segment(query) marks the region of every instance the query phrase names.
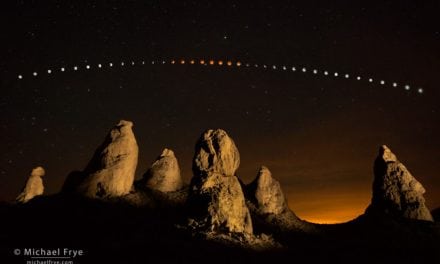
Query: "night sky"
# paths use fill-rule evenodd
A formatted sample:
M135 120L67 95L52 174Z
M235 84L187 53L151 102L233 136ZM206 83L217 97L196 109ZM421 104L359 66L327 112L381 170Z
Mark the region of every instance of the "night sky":
M304 219L319 222L335 222L348 220L362 213L370 201L373 176L372 165L380 145L387 144L427 190L425 197L430 210L440 206L440 115L439 111L440 27L438 17L440 6L438 1L383 1L377 4L367 1L363 4L342 1L335 3L304 1L234 1L106 1L9 1L1 6L2 28L0 121L0 200L14 200L32 168L41 165L46 168L46 193L57 193L69 171L83 169L111 127L121 119L132 120L140 151L137 177L141 176L165 147L173 149L180 163L185 180L189 182L195 141L206 128L224 128L235 141L241 154L241 165L237 175L247 183L255 177L260 165L266 165L281 183L294 212ZM199 60L215 60L216 65L200 65Z

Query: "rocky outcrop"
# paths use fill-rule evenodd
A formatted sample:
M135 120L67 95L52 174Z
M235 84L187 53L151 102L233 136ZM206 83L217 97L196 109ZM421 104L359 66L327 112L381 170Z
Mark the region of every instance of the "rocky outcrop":
M272 175L268 168L263 165L260 169L256 178L253 182L249 184L247 188L252 200L253 200L257 209L263 214L278 214L282 213L288 209L286 199L281 189L280 183L272 177Z
M189 205L192 210L193 219L191 223L193 227L221 233L231 233L252 234L253 230L249 209L247 208L243 192L239 181L235 174L240 162L239 157L239 153L233 141L224 130L218 129L216 130L209 130L202 134L196 145L195 154L193 161L193 171L194 175L191 184L189 198Z
M157 159L151 166L149 170L145 173L143 177L143 181L148 188L162 192L173 192L182 189L183 183L178 162L175 156L173 151L165 148L162 153Z
M313 225L299 219L288 207L287 200L278 181L272 177L270 170L266 167L262 166L259 171L255 180L246 186L246 194L248 201L249 207L252 213L254 222L257 226L260 225L262 229L278 229L282 231L291 230L295 230L308 231L312 229Z
M423 196L425 190L421 183L416 180L407 169L397 158L387 146L384 145L379 148L379 154L375 161L374 166L373 196L371 204L367 210L366 213L382 212L396 216L411 219L433 221L431 214L425 204L425 200Z
M25 203L32 199L36 196L41 195L44 193L44 187L42 178L45 174L45 170L41 167L40 166L33 169L30 176L29 176L25 185L22 191L18 196L16 199L16 202L21 203Z
M77 180L69 180L74 183L80 180L79 186L74 186L73 189L78 193L91 198L101 198L122 196L129 193L132 187L135 175L135 172L138 160L138 146L132 130L133 123L129 121L121 120L116 126L112 128L102 145L96 151L92 159L82 173L82 176L77 176ZM71 189L73 187L65 186L65 189Z
M201 138L198 141L196 147L196 152L193 161L193 169L194 175L205 177L206 176L213 173L217 173L226 176L234 176L236 171L240 164L240 156L237 148L234 142L227 134L224 130L217 129L215 130L209 130L202 134Z

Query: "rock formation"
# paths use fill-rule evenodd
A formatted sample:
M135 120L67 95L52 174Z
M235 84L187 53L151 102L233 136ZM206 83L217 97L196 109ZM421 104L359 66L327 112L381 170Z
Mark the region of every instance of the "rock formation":
M73 188L79 193L88 197L95 198L114 197L124 195L130 192L133 184L138 158L138 148L135 137L132 130L133 122L121 120L116 126L112 128L102 145L96 151L92 159L82 173L83 175L81 181L78 186ZM76 180L71 180L71 182L76 182ZM72 189L67 187L65 189Z
M216 173L227 176L233 176L240 164L240 158L238 150L233 141L224 130L218 129L216 130L209 130L204 133L198 141L196 145L196 151L193 162L193 171L196 176L206 176L211 173Z
M179 190L183 187L183 182L181 177L179 165L173 151L165 148L162 153L152 165L150 169L143 176L146 186L151 189L156 190L163 192L173 192Z
M248 199L249 207L253 215L254 222L257 222L257 218L260 218L260 224L266 225L268 224L284 231L287 230L298 229L303 231L312 229L312 225L300 220L289 208L287 204L287 200L278 181L272 177L270 170L266 167L262 166L259 171L255 180L246 186L246 195Z
M44 187L42 178L45 174L45 170L41 167L40 166L33 169L30 176L29 176L25 185L22 191L15 200L19 203L25 203L32 199L36 196L41 195L44 193Z
M247 186L250 194L252 195L251 199L254 200L256 206L261 213L266 214L279 214L287 210L288 210L286 199L281 189L280 183L272 177L272 175L268 168L262 165L255 180Z
M251 234L253 232L251 219L249 209L247 208L243 192L239 181L235 174L240 162L238 149L236 148L235 144L225 131L218 129L216 130L209 130L202 134L196 145L195 154L193 161L193 171L194 175L191 184L189 198L189 204L193 211L193 215L197 223L197 227L207 229L214 232L233 233Z
M422 220L434 221L428 209L425 205L425 200L423 196L425 190L421 184L415 179L407 169L396 157L387 146L384 145L379 148L379 154L374 163L374 170L373 195L371 204L367 210L367 213L374 212L383 212L400 217Z

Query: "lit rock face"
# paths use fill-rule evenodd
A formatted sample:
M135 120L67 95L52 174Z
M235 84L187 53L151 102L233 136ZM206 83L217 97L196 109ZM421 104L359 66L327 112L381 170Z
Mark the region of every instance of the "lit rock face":
M270 170L266 167L262 166L259 171L255 180L246 186L246 196L248 200L248 206L252 213L252 217L261 225L262 224L272 226L279 230L284 231L290 230L313 231L313 225L303 221L296 216L290 209L287 204L287 200L278 181L272 177Z
M183 183L181 176L180 170L177 159L175 156L173 151L169 149L164 149L162 153L152 165L150 169L145 173L144 178L147 187L151 189L156 190L163 192L173 192L182 189Z
M210 231L232 233L239 233L250 234L253 232L252 223L249 210L246 205L244 195L239 180L234 174L239 165L239 153L232 139L221 129L209 130L204 133L197 142L193 164L193 170L194 176L192 180L190 190L189 203L193 210L198 226Z
M41 195L44 193L44 187L42 178L45 174L45 170L41 167L37 167L32 170L32 171L22 191L15 200L19 203L25 203L32 199L36 196Z
M116 126L112 128L102 145L96 151L93 157L85 169L82 173L84 178L77 189L77 192L91 198L100 198L121 196L129 193L132 187L135 175L135 172L138 160L138 148L135 137L132 130L133 122L121 120Z
M279 214L283 212L288 209L285 197L281 189L280 183L272 177L272 175L268 168L264 166L262 166L259 171L258 175L254 181L248 185L248 189L254 201L256 206L261 213L268 214Z
M379 154L375 161L374 168L374 172L375 176L373 184L373 194L371 206L367 209L367 213L372 210L377 211L381 211L405 218L432 221L434 221L428 209L425 205L425 200L423 196L425 190L421 184L415 179L403 164L398 161L396 157L387 146L384 145L379 148Z
M218 173L225 176L231 176L235 175L235 172L239 166L240 162L240 158L238 150L233 141L224 130L218 129L214 130L208 130L203 134L197 143L193 164L194 175L205 176L212 173Z

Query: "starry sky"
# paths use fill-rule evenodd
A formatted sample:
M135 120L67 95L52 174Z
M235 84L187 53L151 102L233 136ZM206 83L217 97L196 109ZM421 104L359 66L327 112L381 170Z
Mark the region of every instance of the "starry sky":
M235 141L241 153L241 165L237 174L246 183L254 179L260 165L266 165L281 183L294 212L306 220L331 223L349 220L362 213L371 199L372 165L380 145L387 144L425 187L428 208L433 209L440 206L440 180L438 172L440 162L439 111L440 27L438 23L439 1L388 1L356 3L339 1L233 1L48 1L9 1L2 6L2 28L0 120L0 200L11 200L16 197L33 167L41 165L46 168L46 193L57 193L69 171L83 169L110 128L121 119L132 120L140 151L137 177L141 176L164 147L173 148L180 163L185 180L189 183L194 145L200 134L207 128L224 128ZM192 60L214 60L216 65L188 64ZM218 65L218 60L234 62L233 66Z

